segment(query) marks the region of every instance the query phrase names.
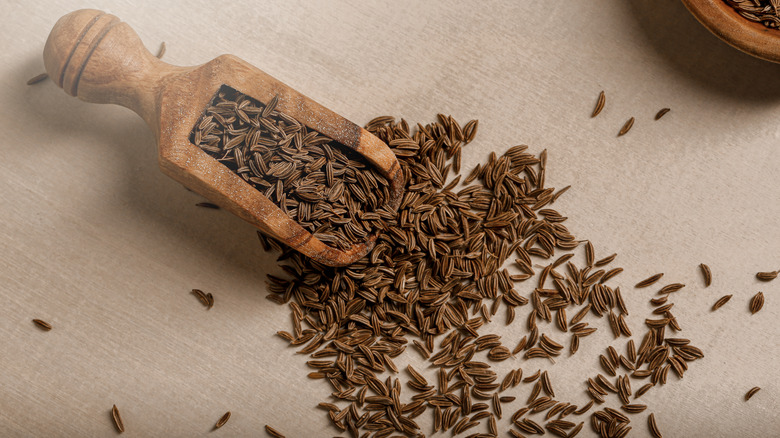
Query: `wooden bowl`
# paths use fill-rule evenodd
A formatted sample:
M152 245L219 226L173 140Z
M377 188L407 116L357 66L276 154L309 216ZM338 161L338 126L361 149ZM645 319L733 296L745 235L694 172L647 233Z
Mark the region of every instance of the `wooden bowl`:
M780 62L780 29L770 29L759 23L753 22L739 15L732 7L722 0L682 0L682 2L697 19L701 23L713 33L728 44L750 55L772 62Z

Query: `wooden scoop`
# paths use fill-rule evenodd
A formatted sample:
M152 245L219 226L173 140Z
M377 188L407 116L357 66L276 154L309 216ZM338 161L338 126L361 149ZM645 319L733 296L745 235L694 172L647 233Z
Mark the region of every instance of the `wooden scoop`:
M230 169L189 141L191 131L218 90L225 85L262 102L268 102L277 97L277 110L292 117L302 124L352 149L372 163L390 182L389 207L398 209L402 191L402 173L396 157L386 144L373 135L235 56L223 55L203 65L194 67L179 67L160 61L147 50L131 27L114 16L97 10L83 9L63 16L54 26L44 48L45 67L52 80L69 94L88 102L119 104L132 110L144 119L156 135L159 151L159 164L164 173L252 224L268 235L321 263L332 266L343 266L353 263L368 253L378 237L372 234L365 243L355 244L343 251L325 244L289 217L274 203Z

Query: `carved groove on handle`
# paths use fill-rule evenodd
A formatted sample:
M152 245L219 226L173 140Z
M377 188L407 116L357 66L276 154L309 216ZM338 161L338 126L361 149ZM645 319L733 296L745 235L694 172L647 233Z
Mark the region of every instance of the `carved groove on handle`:
M97 38L94 39L76 76L73 81L71 95L77 96L78 85L82 75L90 58L101 42L113 27L121 22L119 19L115 19L108 23Z
M105 15L105 12L95 16L87 26L83 30L74 44L62 68L58 79L56 83L59 87L63 88L64 77L69 65L71 60L74 55L77 48L80 44L84 37L87 33L94 25L101 16Z

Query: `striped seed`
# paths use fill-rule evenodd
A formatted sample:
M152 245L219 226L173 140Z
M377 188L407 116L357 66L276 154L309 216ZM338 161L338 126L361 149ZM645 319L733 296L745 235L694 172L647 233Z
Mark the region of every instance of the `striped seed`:
M629 132L632 127L636 118L632 117L631 118L627 120L618 133L618 137L624 135Z
M665 274L661 273L660 273L653 275L641 281L634 286L637 288L642 288L647 287L653 284L659 280Z
M216 429L220 428L225 425L230 418L231 417L231 413L232 412L228 411L216 422L215 427Z
M159 47L157 54L156 55L155 54L156 58L161 59L164 55L166 51L166 43L164 42L162 42Z
M663 438L663 437L658 427L653 413L651 413L648 417L648 426L651 433L654 438Z
M745 401L747 401L755 395L761 388L759 387L752 387L745 395Z
M119 433L124 433L125 429L121 416L118 409L116 405L113 405L112 410L112 417L116 428Z
M268 425L265 425L265 429L269 436L270 436L274 438L285 438L285 436L272 427ZM346 410L344 410L348 412L350 411Z
M40 74L33 77L26 82L27 86L32 85L39 83L43 81L49 77L47 73L46 74L45 72Z
M770 281L775 279L780 271L771 271L767 272L759 272L756 274L756 278L762 281Z
M764 296L762 292L759 292L751 299L750 304L750 310L752 314L754 314L761 310L764 304Z
M705 287L707 287L711 285L712 279L712 274L710 269L707 265L703 263L699 265L703 275Z
M714 311L718 309L724 305L731 299L733 295L729 294L722 297L716 301L712 307L713 312Z
M208 295L201 290L197 289L192 289L191 293L195 295L201 302L202 304L208 308L209 308L210 304L210 302L208 298Z
M605 92L602 90L599 94L596 105L595 106L591 116L592 118L597 116L603 109L605 104Z
M657 121L658 120L671 110L669 109L671 108L661 108L663 109L659 110L655 116L655 120Z
M33 319L32 321L40 328L45 331L50 331L52 328L51 324L42 320L38 319Z

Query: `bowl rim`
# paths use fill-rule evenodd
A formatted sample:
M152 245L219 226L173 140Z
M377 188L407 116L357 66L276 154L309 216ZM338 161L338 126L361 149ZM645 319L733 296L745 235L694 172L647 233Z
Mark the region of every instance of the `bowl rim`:
M723 0L682 0L682 2L698 21L723 41L740 50L753 56L776 63L780 62L780 29L770 29L759 23L753 22L741 16L729 5Z

